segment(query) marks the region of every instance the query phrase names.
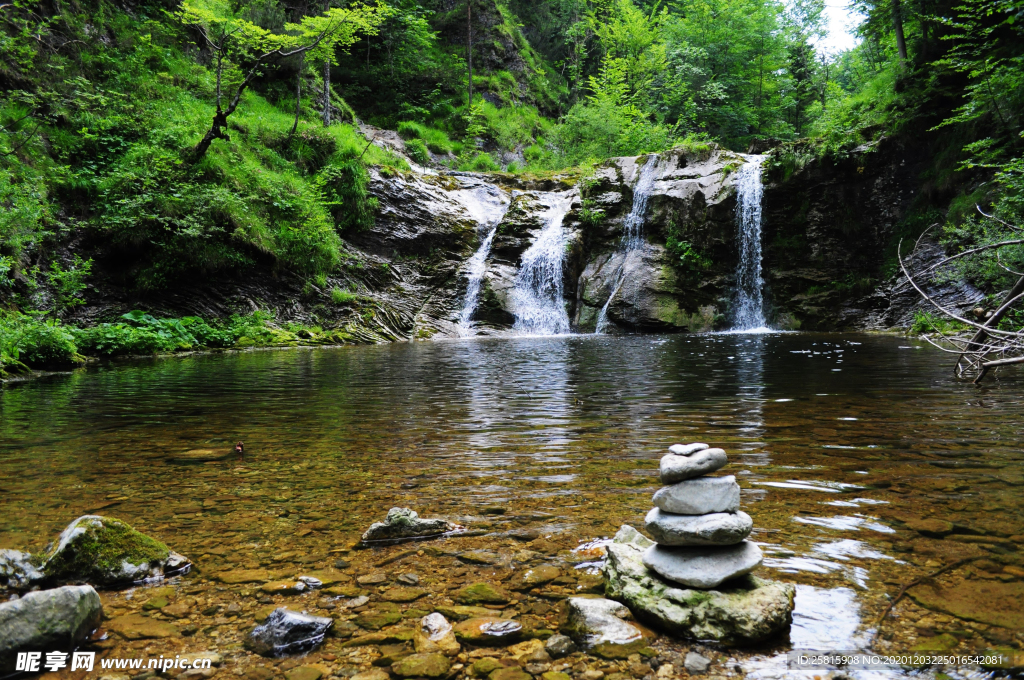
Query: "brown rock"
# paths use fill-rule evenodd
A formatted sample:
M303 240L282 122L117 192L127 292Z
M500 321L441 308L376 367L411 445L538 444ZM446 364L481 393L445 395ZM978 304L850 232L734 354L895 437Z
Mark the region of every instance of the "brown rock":
M130 614L112 619L106 623L105 627L111 631L116 633L126 640L131 640L180 637L181 633L177 627L172 624L135 614Z
M413 601L428 594L429 591L420 588L406 587L398 587L387 590L380 596L384 601L403 603Z
M239 569L216 573L212 578L226 584L237 584L263 582L271 580L270 572L264 569Z
M940 538L949 534L954 530L954 525L950 522L934 518L919 518L917 519L911 519L906 522L907 527L925 536Z
M424 654L413 654L398 661L392 667L392 672L400 677L437 678L447 674L451 666L449 659L442 654L436 653L428 653Z
M324 674L322 670L313 666L299 666L285 673L286 680L319 680Z

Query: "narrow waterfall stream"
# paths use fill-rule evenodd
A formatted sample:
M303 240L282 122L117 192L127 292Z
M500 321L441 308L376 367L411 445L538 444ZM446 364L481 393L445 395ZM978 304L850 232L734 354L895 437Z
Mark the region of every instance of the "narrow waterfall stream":
M737 292L733 331L754 332L769 330L764 313L762 262L762 234L761 223L763 188L762 181L762 168L763 156L750 156L750 160L737 172L737 219L740 256L737 268Z
M627 261L631 253L641 249L645 242L643 230L648 202L655 178L654 170L659 157L655 154L650 156L640 171L636 186L634 187L632 208L624 223L624 230L619 252L623 254L623 260L616 272L614 285L608 298L599 313L595 329L596 334L602 334L608 325L607 314L608 308L624 282Z
M460 312L458 327L460 337L470 337L476 334L473 326L472 317L478 305L482 281L487 269L486 263L498 226L505 214L510 203L510 197L495 186L487 183L457 192L460 200L477 224L477 232L482 238L480 246L471 258L466 262L465 273L467 280L467 288L463 306Z
M563 226L563 220L576 196L575 192L551 195L552 202L545 214L543 229L535 241L523 254L521 266L516 276L511 298L515 321L513 329L517 333L535 335L566 334L570 332L570 323L564 301L563 262L565 256L566 238Z

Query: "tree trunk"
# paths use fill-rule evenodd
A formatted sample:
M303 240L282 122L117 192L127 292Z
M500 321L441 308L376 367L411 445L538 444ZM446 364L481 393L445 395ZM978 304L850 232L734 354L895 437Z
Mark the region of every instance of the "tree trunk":
M296 78L296 86L295 91L296 97L295 116L291 135L295 135L301 111L301 84L302 72L304 64L304 55L300 56L300 61L298 71Z
M196 162L202 158L208 150L214 140L219 139L230 140L229 136L223 132L226 125L227 114L219 110L215 115L210 128L195 148L193 152L193 162Z
M901 62L906 62L908 58L902 17L900 0L892 0L892 12L894 29L898 51Z
M323 79L324 83L323 90L324 103L323 104L323 126L328 127L331 122L330 73L331 61L330 56L325 58L323 69ZM330 5L330 0L324 0L324 12L328 12Z
M471 8L472 0L467 0L467 49L468 71L468 108L472 109L473 91L473 78L472 55L472 29Z

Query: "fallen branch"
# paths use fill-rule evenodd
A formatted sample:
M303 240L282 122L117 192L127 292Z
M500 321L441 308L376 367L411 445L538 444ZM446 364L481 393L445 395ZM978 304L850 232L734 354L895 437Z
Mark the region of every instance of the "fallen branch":
M924 582L972 561L982 558L984 556L975 556L962 559L945 566L934 572L918 578L903 586L878 619L876 625L874 636L877 637L879 631L884 621L898 602L904 597L909 589Z

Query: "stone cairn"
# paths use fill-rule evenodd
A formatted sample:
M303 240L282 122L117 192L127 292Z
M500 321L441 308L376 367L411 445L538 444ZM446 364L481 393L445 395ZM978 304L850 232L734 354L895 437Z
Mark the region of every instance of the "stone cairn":
M664 486L653 497L654 507L645 518L645 527L656 543L643 553L643 564L667 580L692 588L711 589L730 579L750 573L762 563L763 555L758 546L746 539L753 527L751 516L739 510L740 488L733 475L713 477L707 475L724 467L728 463L725 451L702 443L674 445L660 461L660 478Z

